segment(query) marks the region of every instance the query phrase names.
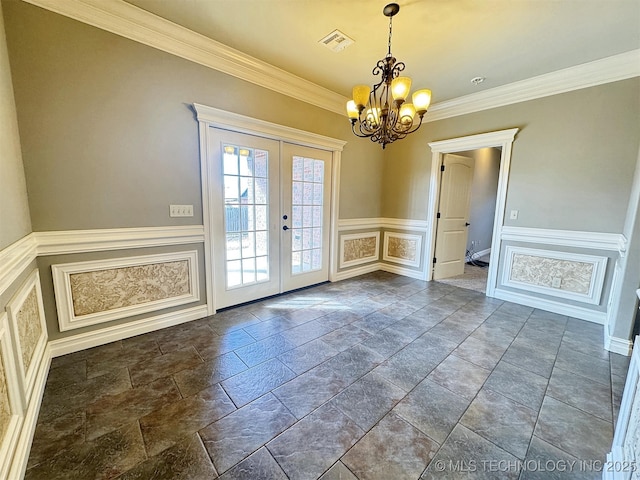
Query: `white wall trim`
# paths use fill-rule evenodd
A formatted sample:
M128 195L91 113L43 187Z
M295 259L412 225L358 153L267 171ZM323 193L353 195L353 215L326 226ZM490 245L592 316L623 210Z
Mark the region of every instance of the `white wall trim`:
M633 344L632 340L615 337L605 334L605 339L604 346L605 350L618 354L625 356L628 356L632 354Z
M416 279L421 280L425 280L425 273L420 270L416 270L404 267L397 265L381 263L380 266L380 270L387 272L405 276Z
M425 258L430 259L435 256L436 228L436 218L440 193L441 166L444 154L490 147L501 147L501 153L500 168L497 191L491 246L492 252L500 252L501 240L501 229L504 223L507 190L509 177L512 147L518 128L504 130L473 135L429 143L432 153L432 163L431 168L426 239L426 254ZM497 284L498 268L498 261L490 262L487 282L486 295L492 298ZM426 268L427 274L425 279L430 281L433 277L433 268Z
M382 257L384 261L408 266L418 268L422 259L422 235L419 235L384 231L384 238L383 253ZM406 259L389 255L389 242L391 238L398 238L406 240L415 241L416 243L416 258L412 259ZM422 272L419 272L422 278Z
M339 219L338 226L339 231L354 230L372 228L400 229L424 232L427 230L428 223L424 220L404 219L377 217L370 218Z
M335 281L340 281L381 270L382 264L378 262L369 264L359 267L352 268L345 270L337 272Z
M613 251L617 251L622 257L626 250L627 240L623 234L563 230L523 227L503 226L501 236L502 240L560 246L566 246L578 248Z
M430 122L536 99L590 87L635 77L640 76L640 48L627 52L526 79L479 92L434 104L429 110L425 117L425 122Z
M377 262L379 258L380 244L380 231L371 231L367 232L342 235L340 235L339 260L339 267L340 269L353 267L354 266L372 262ZM361 239L364 238L375 238L375 252L373 255L348 261L345 261L344 252L345 242L350 240Z
M624 389L617 422L615 426L611 452L606 455L606 462L603 466L603 480L628 480L638 477L635 473L640 459L640 454L637 450L637 439L638 431L637 414L640 409L640 398L638 386L640 379L640 351L632 352Z
M599 305L603 291L607 263L608 257L528 248L510 245L505 247L505 255L502 276L502 285L513 288L585 303L593 305ZM516 254L574 262L587 263L592 265L592 273L589 285L589 290L586 294L519 281L512 278L512 273L514 258Z
M207 305L201 305L184 309L173 312L153 316L123 324L111 326L97 330L49 341L52 357L56 357L120 340L199 319L207 316Z
M336 113L344 114L347 98L330 90L260 60L123 1L83 0L62 1L58 0L26 0L27 2L118 35L263 87Z
M11 464L10 475L6 478L15 479L19 479L24 478L37 421L51 361L51 352L49 346L47 345L40 363L35 381L33 393L24 417L15 453Z
M37 245L35 235L31 233L0 251L0 295L4 293L19 277L26 269L37 257Z
M81 0L24 0L32 4L199 64L341 115L345 115L345 105L348 98L183 27L123 1ZM607 83L640 76L640 49L627 52L472 94L432 105L425 118L426 122L434 121Z
M161 254L98 260L52 265L53 282L56 300L59 326L61 332L124 318L199 301L200 297L198 260L196 250ZM189 292L181 295L113 309L77 316L74 311L74 301L70 278L73 274L163 263L177 261L187 261L189 274Z
M606 320L606 312L593 310L586 308L532 296L520 293L512 292L496 288L493 296L498 299L548 311L554 313L565 315L584 320L597 324L604 325Z
M8 473L11 460L17 445L23 420L24 406L19 375L14 354L14 345L12 338L6 313L0 312L0 352L2 355L2 364L6 385L6 392L9 400L10 418L4 436L0 438L0 478L8 478Z
M31 273L8 303L6 307L8 315L13 344L15 348L15 360L19 374L24 404L28 404L31 398L35 383L38 370L47 342L48 334L45 316L39 272L36 268ZM38 320L40 324L41 333L33 350L28 368L25 364L22 356L23 346L19 332L19 322L18 315L26 300L33 290L35 291L37 306Z
M158 246L175 245L204 242L204 225L193 225L191 226L173 226L80 230L37 232L33 234L36 240L38 256L117 250L153 247Z
M198 121L203 122L211 127L227 129L236 132L260 136L267 138L329 151L342 151L347 142L345 141L266 121L204 105L194 103L193 106L196 112Z

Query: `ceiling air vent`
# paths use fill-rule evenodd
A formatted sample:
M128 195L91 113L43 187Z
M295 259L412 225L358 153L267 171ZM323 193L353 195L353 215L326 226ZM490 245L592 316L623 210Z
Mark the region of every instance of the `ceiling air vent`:
M339 52L343 50L347 47L354 43L354 40L338 30L335 30L320 40L318 41L329 49L335 52Z

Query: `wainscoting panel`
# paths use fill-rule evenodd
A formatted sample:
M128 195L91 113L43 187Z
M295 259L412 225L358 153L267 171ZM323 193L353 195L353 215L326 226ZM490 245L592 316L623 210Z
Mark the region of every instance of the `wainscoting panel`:
M599 305L602 296L606 269L608 257L528 248L508 245L505 249L505 265L503 272L502 284L505 286L594 305Z
M9 468L13 454L17 444L24 412L18 372L14 359L14 347L10 332L7 314L3 312L0 316L0 478L7 478Z
M373 232L357 233L352 234L340 235L340 239L339 268L346 268L377 261L379 257L380 231Z
M52 270L60 330L65 331L194 302L199 301L199 278L197 256L197 250L164 254L52 265Z
M12 339L16 353L15 358L22 388L23 398L27 404L30 400L37 373L46 345L48 336L46 327L39 272L35 269L6 307L12 334Z
M421 262L422 240L422 236L418 235L385 231L384 234L383 260L390 262L418 268Z

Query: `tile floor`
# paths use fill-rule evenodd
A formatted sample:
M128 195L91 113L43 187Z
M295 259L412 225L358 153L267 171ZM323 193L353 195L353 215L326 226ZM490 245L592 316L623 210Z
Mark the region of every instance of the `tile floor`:
M610 449L614 421L628 364L627 358L603 351L601 326L485 297L477 292L378 272L342 282L327 284L219 313L215 316L54 359L47 382L26 475L27 479L241 479L381 479L388 480L444 478L602 478L598 468ZM573 466L573 474L564 476L556 470Z

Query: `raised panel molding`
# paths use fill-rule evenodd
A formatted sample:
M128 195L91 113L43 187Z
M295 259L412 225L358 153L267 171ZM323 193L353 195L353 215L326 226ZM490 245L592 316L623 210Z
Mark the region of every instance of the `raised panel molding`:
M588 255L519 247L508 245L505 249L505 256L502 279L503 286L585 303L598 306L602 295L608 257ZM555 261L559 268L568 262L576 264L590 265L588 284L582 287L572 289L559 287L555 288L549 285L548 271L545 271L545 278L516 278L515 274L519 260L526 257L536 257L543 261L548 260ZM561 282L567 279L566 273L559 272Z
M340 236L340 247L339 256L340 254L339 268L347 268L366 263L377 262L379 257L380 243L380 231L372 232L349 234ZM364 242L367 240L373 240L373 242Z
M24 0L29 3L205 66L341 115L345 114L346 97L206 37L123 1L81 0ZM516 82L432 105L425 118L426 122L434 121L602 84L640 76L640 48L631 51Z
M25 404L29 403L33 392L37 374L48 339L40 280L39 270L34 270L6 306L13 343L15 350L15 360L20 380L22 397Z
M385 231L384 234L383 260L389 262L405 265L418 268L420 265L422 253L422 236L418 235Z
M156 255L150 255L52 265L53 280L60 332L97 324L194 302L199 301L199 280L197 250ZM102 281L92 293L92 298L97 298L101 300L115 298L118 303L111 305L103 301L91 308L79 311L82 289L82 285L76 285L73 277L85 274L93 274L99 272ZM159 273L168 274L161 269L171 268L170 274L181 274L177 269L179 263L185 263L184 279L176 279L176 284L183 283L184 291L166 292L163 285L155 285ZM121 299L122 291L146 290L150 286L155 286L155 297L151 294L143 293L144 300L128 299ZM89 286L96 286L95 281L90 279ZM155 271L146 271L153 267ZM133 289L131 282L136 282Z

